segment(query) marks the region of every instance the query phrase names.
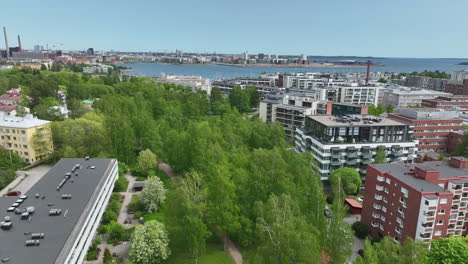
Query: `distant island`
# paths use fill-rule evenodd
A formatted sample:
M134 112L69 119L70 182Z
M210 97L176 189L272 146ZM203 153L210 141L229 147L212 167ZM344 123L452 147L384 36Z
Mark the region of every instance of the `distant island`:
M457 65L468 65L468 62L460 62L462 63L458 63Z

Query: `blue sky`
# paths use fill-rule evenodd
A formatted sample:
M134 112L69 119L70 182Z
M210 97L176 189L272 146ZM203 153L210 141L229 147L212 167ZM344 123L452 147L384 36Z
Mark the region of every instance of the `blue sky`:
M391 57L468 57L468 0L310 0L166 0L61 0L31 0L13 1L2 1L0 14L0 25L8 28L10 46L16 45L16 35L20 34L24 48L31 48L36 44L63 45L64 49L85 49L92 46L96 50L149 51L173 51L177 48L186 51L199 52L240 53L246 50L250 53L285 54L378 56ZM3 40L0 47L4 48Z

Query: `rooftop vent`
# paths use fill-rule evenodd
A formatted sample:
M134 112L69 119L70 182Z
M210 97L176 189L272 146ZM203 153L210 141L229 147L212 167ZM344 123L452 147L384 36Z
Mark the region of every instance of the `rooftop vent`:
M44 233L32 233L31 236L32 239L43 239L45 235Z
M12 228L12 224L11 220L10 222L1 221L3 222L0 222L0 229L5 230L10 230Z
M49 216L59 216L61 213L61 209L51 209L49 212Z
M85 160L89 160L90 158L91 157L87 156L86 155Z
M72 197L72 195L70 194L62 194L61 198L64 199L71 199Z
M29 247L30 246L38 246L40 245L40 241L38 240L26 240L26 241L25 245Z

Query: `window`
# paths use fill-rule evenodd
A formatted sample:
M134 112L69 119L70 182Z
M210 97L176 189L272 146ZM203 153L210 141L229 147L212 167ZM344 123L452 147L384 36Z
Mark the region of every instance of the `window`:
M440 204L447 204L447 198L442 198L444 199L440 199Z
M383 197L383 201L386 203L388 203L388 201L386 197L384 195Z
M390 178L386 178L386 183L388 184L392 183L391 182Z
M381 215L380 217L383 222L385 222L385 218L386 219L384 215Z
M402 187L401 188L401 192L405 195L403 196L408 197L408 190L406 188Z
M443 209L438 211L440 212L437 214L445 214L445 210Z
M389 192L389 190L386 186L384 191L386 191L384 192L388 194Z
M458 216L464 216L464 212L462 211L458 213Z
M462 197L464 198L468 197L468 192L464 192L463 194L462 192Z
M464 183L463 187L468 187L468 183Z
M453 198L453 200L459 200L460 199L460 195L454 195Z
M396 226L395 231L396 233L400 234L401 233L401 229L397 227Z
M435 231L434 235L437 236L443 235L442 234L442 232L440 231Z
M429 205L429 201L427 200L425 200L425 205Z
M461 202L460 205L460 207L465 207L466 206L466 202Z
M442 220L438 220L437 223L437 225L443 225L444 221Z
M384 181L385 179L385 178L381 176L377 176L377 180L380 181Z
M456 219L457 215L458 214L451 214L449 218L449 219L454 220L452 219Z
M459 225L463 225L463 221L457 221L457 223L455 224Z
M381 206L383 207L381 208L383 212L387 212L387 208L385 206Z

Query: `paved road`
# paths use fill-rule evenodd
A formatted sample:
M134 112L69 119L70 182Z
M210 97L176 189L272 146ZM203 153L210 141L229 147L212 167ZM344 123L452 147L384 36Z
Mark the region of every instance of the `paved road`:
M122 203L119 215L117 221L121 224L128 228L134 225L136 221L134 221L130 224L124 224L125 220L129 218L133 219L133 215L129 215L128 212L128 208L127 208L131 201L132 195L133 197L134 192L132 192L132 188L135 181L135 177L132 176L130 170L125 174L125 177L128 181L129 183L126 192L120 192L120 194L124 196L124 199Z
M16 175L17 177L10 185L6 187L0 192L0 196L4 195L10 190L18 190L25 194L37 181L38 181L49 171L52 166L48 165L42 165L31 169L27 171L16 171Z

